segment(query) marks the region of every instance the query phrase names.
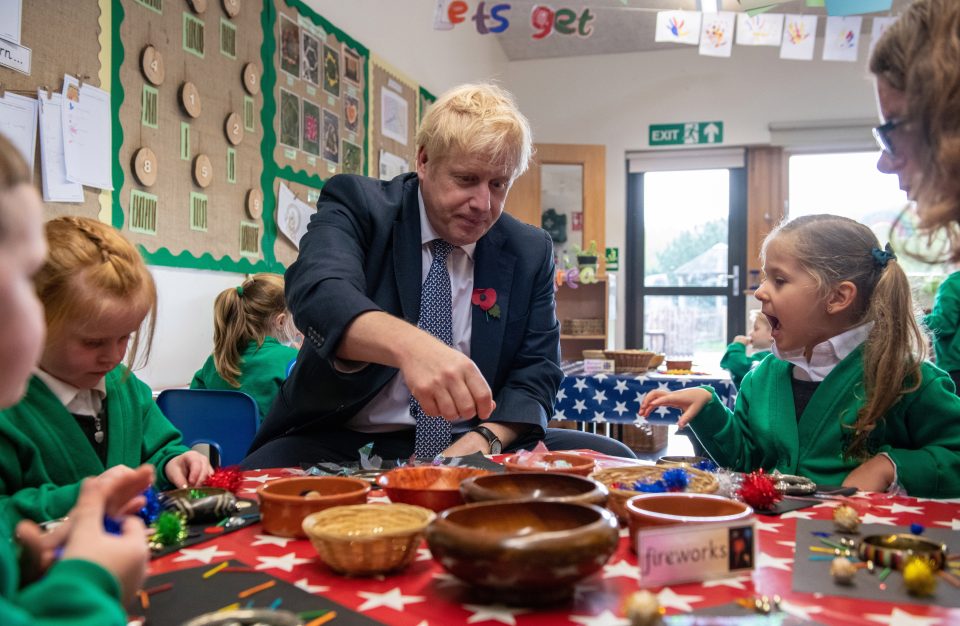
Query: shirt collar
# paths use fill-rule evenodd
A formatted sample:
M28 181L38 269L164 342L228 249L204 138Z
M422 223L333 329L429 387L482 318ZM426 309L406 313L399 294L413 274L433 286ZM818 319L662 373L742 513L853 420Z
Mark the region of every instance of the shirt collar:
M809 362L805 357L803 348L785 352L779 351L775 341L771 349L776 357L795 365L794 379L818 382L824 380L837 365L865 341L873 327L874 322L867 322L850 329L814 346Z
M418 187L418 199L420 219L421 242L422 246L428 244L434 240L441 238L434 230L426 214L425 206L421 190ZM464 245L458 246L472 261L476 246L476 242Z
M50 390L59 401L65 406L70 405L82 392L86 391L96 393L101 401L106 395L105 378L101 378L95 387L91 390L82 390L61 380L38 368L35 368L34 373Z

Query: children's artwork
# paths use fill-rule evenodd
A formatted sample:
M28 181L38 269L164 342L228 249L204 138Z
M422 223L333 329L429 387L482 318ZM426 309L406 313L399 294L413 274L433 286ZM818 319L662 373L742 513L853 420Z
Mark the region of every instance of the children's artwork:
M318 39L303 29L302 34L301 59L301 75L303 79L315 85L320 85L320 43Z
M657 13L657 20L655 42L661 42L676 43L692 45L698 45L701 32L701 13L694 11L662 11Z
M379 161L379 178L382 180L390 180L400 175L409 171L409 166L406 160L402 157L381 149Z
M898 17L875 17L872 22L871 37L871 42L870 47L872 48L883 34L887 28L897 21Z
M323 112L323 158L333 163L339 163L339 117L334 113L325 109Z
M279 184L277 210L277 224L280 231L295 246L299 249L299 242L306 233L311 216L315 213L316 209L296 196L282 180Z
M712 14L704 14L700 38L699 53L704 56L727 57L731 56L735 24L735 14L731 12L721 12Z
M86 83L81 86L76 78L65 74L62 93L61 120L63 131L66 175L69 181L102 189L113 190L112 171L113 157L111 99L109 93Z
M37 100L7 92L0 100L0 133L8 139L21 154L29 166L30 171L33 171L35 148L35 141L37 130Z
M345 129L351 132L357 132L359 119L359 101L357 97L345 93L344 100L344 107L343 116Z
M294 148L299 149L300 145L300 101L299 97L292 93L282 89L280 91L280 133L279 142L283 145Z
M817 15L800 15L792 14L785 16L784 27L780 55L781 59L804 60L812 60L814 56L814 48L816 39Z
M401 95L390 89L381 87L381 134L404 145L408 144L408 103Z
M303 110L302 123L302 149L306 152L313 155L320 155L321 108L318 105L304 98L302 101Z
M362 152L359 146L343 139L341 145L341 155L342 159L341 166L342 173L362 175Z
M339 96L340 92L340 68L339 53L332 47L325 45L323 47L323 90L334 96Z
M345 45L343 47L343 79L356 85L359 85L360 69L360 56L353 50Z
M66 177L61 110L62 93L48 93L38 89L41 168L43 198L45 202L83 202L84 198L82 184L70 182Z
M737 45L758 46L780 46L783 30L784 18L783 14L764 13L751 17L746 13L737 13L736 40Z
M828 17L824 39L823 60L830 61L842 61L853 62L857 61L862 17Z
M300 26L281 13L279 22L280 26L280 53L281 69L285 72L299 78L301 45Z

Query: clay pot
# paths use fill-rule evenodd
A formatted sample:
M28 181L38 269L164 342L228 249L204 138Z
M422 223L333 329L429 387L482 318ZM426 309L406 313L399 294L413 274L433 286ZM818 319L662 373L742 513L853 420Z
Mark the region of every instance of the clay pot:
M368 482L356 478L324 476L326 477L305 477L281 479L267 483L257 491L260 502L261 522L266 533L282 536L303 538L307 537L302 528L303 520L310 514L335 506L366 503L367 494L371 488Z
M426 466L399 467L381 475L377 480L378 485L383 489L391 501L419 506L438 512L464 503L460 490L460 483L469 477L491 474L489 470L461 467Z
M641 529L686 524L721 523L745 520L753 516L753 509L744 503L717 495L707 494L675 492L677 493L653 493L634 496L626 502L626 510L628 515L632 550L636 551L636 535Z
M467 479L461 485L460 489L466 502L478 502L522 499L567 502L600 506L605 506L609 493L606 487L591 479L569 474L549 473L521 472L517 473L495 474Z
M589 476L595 470L595 463L594 459L571 453L553 452L535 452L533 453L522 453L514 454L506 458L503 463L508 472L551 472L571 474L582 476ZM566 462L568 466L555 466L557 461Z

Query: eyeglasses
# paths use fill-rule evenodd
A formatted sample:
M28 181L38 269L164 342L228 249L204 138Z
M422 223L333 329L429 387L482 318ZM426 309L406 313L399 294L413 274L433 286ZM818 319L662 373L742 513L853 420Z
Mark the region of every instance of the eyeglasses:
M892 156L896 156L896 151L891 136L892 132L897 128L906 124L908 120L895 118L889 120L883 124L875 127L872 130L873 135L880 149Z

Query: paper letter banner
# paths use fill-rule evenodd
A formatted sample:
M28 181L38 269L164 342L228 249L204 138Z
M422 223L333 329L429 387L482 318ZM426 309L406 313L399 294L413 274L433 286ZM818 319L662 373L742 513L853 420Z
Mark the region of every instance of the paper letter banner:
M434 30L449 30L453 29L453 24L449 21L448 14L448 10L451 0L435 0L436 3L434 15L434 22L433 26Z
M892 0L826 0L826 8L829 16L842 16L857 15L867 13L891 11L892 5Z
M871 50L885 31L890 26L899 18L896 17L876 17L878 18L873 18L871 36L871 42L870 46Z
M814 56L817 22L817 15L786 15L780 54L780 58L796 60L812 60Z
M844 61L853 62L857 61L862 17L828 17L824 41L823 60L832 61Z
M725 57L731 56L735 24L735 14L731 12L720 12L713 14L704 14L703 19L700 40L699 53L706 56Z
M662 11L657 14L657 21L655 41L660 42L678 43L692 45L697 45L699 41L701 24L701 13L692 11Z
M784 20L784 14L765 13L751 17L744 13L737 13L736 40L737 45L760 46L780 46Z

